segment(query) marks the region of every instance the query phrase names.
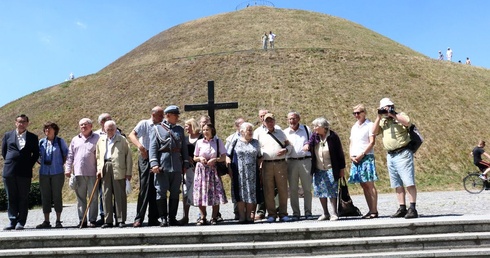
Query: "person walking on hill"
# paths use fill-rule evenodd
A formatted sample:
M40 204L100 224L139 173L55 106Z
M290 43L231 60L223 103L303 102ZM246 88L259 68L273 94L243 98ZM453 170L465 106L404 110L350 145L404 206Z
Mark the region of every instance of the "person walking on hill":
M155 106L151 111L151 118L139 121L135 128L130 132L129 137L130 141L138 148L139 154L138 161L139 181L140 183L137 203L136 214L133 225L135 227L141 227L144 220L147 208L148 208L148 226L154 226L159 225L158 218L158 212L156 204L156 192L154 184L154 174L150 172L149 155L148 151L150 146L150 133L154 130L154 126L160 124L163 120L163 108L159 106Z
M262 42L262 46L264 50L267 50L268 42L268 36L267 32L264 32L264 35L262 35L261 42Z
M105 214L104 223L101 228L108 228L113 227L113 217L116 216L116 226L124 228L127 214L127 205L126 180L131 180L132 174L132 153L129 146L129 143L126 138L116 133L117 129L114 121L110 120L105 123L104 127L106 134L101 136L96 146L97 164L97 177L101 179L102 185L103 198L102 198Z
M270 31L270 34L269 32L268 38L271 50L272 49L274 49L274 43L276 35Z
M26 223L28 213L29 195L32 177L32 170L39 157L39 152L38 137L34 134L26 130L29 124L29 118L23 114L15 117L15 125L16 129L8 132L3 136L2 145L2 156L4 160L2 177L7 197L7 214L10 222L3 230L23 230Z
M452 61L453 51L452 52L451 48L448 47L447 51L446 52L446 56L448 61Z
M469 57L467 57L466 60L465 64L470 65L471 65L471 59L470 61Z
M444 60L444 56L441 51L438 51L438 60L442 60L440 61Z
M417 190L415 183L415 171L413 157L413 152L407 147L410 141L409 130L411 123L410 117L403 112L396 112L394 103L388 98L381 99L377 117L373 126L373 135L381 134L384 147L387 152L387 163L390 179L391 187L395 189L398 202L400 206L396 213L391 216L392 218L401 217L408 219L417 218L418 214L416 207ZM407 191L410 205L407 211L406 202L406 195Z
M373 133L373 124L370 120L366 118L366 108L361 103L353 108L353 114L357 121L351 128L349 151L350 155L351 163L350 175L348 181L350 183L360 183L369 209L369 212L361 218L367 219L378 218L378 212L377 208L378 194L374 182L379 179L377 178L374 153L375 137Z
M67 159L65 165L65 176L69 178L73 172L76 177L76 182L75 193L77 197L77 207L80 224L76 227L95 227L97 218L98 206L98 198L94 198L89 207L87 207L87 200L95 185L97 169L96 152L96 146L100 136L92 131L92 121L88 118L82 118L79 122L80 132L77 136L73 137L70 143ZM87 208L89 209L88 214L88 221L83 217ZM99 187L94 191L94 196L98 196Z
M149 158L151 170L155 175L156 200L159 216L161 220L160 227L174 226L179 226L180 224L176 219L179 203L180 190L182 179L182 172L189 167L188 153L185 139L184 130L181 126L177 125L180 113L178 106L172 105L165 108L164 113L165 118L163 122L155 127L150 136L150 141ZM168 203L167 202L167 192L169 192Z
M292 111L287 114L289 127L283 130L292 146L292 150L287 157L290 202L293 212L293 217L295 220L299 220L301 216L299 201L299 183L301 180L301 184L304 194L304 213L305 219L310 219L312 215L312 195L311 188L312 184L311 167L311 155L310 151L304 151L303 147L309 140L310 135L312 134L310 128L304 124L300 124L300 113Z
M51 228L50 220L50 216L52 204L56 213L56 217L55 228L62 228L61 217L61 213L63 209L62 190L65 181L64 170L64 165L68 152L68 147L64 139L58 137L59 128L57 124L52 122L46 122L43 129L44 133L47 136L39 141L40 155L40 159L39 182L42 200L42 207L44 215L44 221L35 227L38 228Z

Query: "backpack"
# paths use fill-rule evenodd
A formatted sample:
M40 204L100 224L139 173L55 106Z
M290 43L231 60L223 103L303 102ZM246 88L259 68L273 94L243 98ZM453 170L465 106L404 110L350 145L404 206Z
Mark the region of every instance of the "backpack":
M422 144L423 142L423 138L415 124L412 124L409 129L409 133L408 131L411 140L408 145L408 147L414 154Z

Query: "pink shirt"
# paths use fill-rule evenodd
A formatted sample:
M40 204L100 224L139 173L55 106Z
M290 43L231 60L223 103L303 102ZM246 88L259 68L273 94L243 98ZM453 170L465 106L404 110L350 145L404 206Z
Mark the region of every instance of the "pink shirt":
M217 146L216 137L212 137L214 138L209 141L205 139L201 139L196 142L196 148L195 146L194 156L197 157L203 157L208 160L212 158L216 158L217 157L216 153L217 149ZM219 150L220 154L219 156L226 154L226 149L223 143L223 141L218 139L219 143Z

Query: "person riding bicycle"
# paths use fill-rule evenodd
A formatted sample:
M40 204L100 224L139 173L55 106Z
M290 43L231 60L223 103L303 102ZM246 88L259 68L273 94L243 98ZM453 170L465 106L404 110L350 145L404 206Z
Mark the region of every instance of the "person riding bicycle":
M490 171L490 162L485 161L482 159L482 155L483 155L489 159L490 159L490 154L486 153L484 149L485 145L485 141L481 140L480 140L478 144L472 151L472 152L469 154L473 156L473 163L479 168L482 173L479 177L483 180L487 180L487 175Z

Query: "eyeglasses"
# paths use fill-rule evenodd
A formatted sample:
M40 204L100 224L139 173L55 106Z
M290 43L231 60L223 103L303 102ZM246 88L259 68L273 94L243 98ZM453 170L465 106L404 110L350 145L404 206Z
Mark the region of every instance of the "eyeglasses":
M351 114L355 115L358 115L364 112L365 111L361 111L359 112L354 112Z

